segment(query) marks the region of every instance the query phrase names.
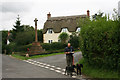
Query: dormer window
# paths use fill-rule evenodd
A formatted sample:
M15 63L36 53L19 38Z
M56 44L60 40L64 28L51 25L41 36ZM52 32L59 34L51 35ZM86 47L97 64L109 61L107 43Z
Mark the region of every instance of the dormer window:
M48 29L48 33L51 34L53 33L53 30L52 29Z
M80 32L81 28L79 28L81 27L77 28L76 32Z
M63 32L67 32L67 28L63 28L62 31Z

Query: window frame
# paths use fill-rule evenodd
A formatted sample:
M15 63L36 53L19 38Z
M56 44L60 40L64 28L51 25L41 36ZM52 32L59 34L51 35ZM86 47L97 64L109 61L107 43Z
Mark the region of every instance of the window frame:
M51 34L53 33L53 29L48 29L48 32L46 33Z

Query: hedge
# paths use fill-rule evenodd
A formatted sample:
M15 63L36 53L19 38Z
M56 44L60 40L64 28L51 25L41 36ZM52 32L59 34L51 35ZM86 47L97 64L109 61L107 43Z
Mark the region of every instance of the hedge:
M82 26L80 34L80 47L83 54L83 56L86 62L90 65L96 67L109 69L118 70L118 68L120 68L120 39L119 34L120 36L120 21L107 20L107 19L103 17L104 18L102 18L98 20L89 21L89 24L87 24L83 26Z
M50 44L48 43L43 43L40 45L44 48L42 49L49 50L55 50L64 49L67 45L68 44L64 44L60 42L54 42Z
M41 43L42 48L44 49L49 53L55 52L59 52L64 51L64 49L67 45L68 44L63 44L59 42L55 42L50 44L48 43ZM27 48L29 48L33 45L32 44L24 45L18 45L15 43L11 42L10 44L6 46L7 54L9 54L13 52L23 52L23 53L27 52Z

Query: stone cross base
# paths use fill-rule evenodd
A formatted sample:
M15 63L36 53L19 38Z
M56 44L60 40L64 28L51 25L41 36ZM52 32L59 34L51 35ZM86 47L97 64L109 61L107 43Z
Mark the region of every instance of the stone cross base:
M42 48L39 42L33 42L32 45L32 47L31 47L29 52L27 53L30 55L41 54L45 52Z

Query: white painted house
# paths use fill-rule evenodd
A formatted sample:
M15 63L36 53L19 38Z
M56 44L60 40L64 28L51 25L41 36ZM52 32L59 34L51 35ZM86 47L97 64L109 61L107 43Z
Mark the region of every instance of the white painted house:
M59 35L63 32L65 32L69 34L70 36L72 33L73 32L80 32L80 26L78 24L79 19L81 18L85 18L89 17L89 10L87 10L87 15L81 15L69 16L55 17L51 17L51 16L50 12L48 15L47 13L47 19L45 23L44 22L43 35L43 42L46 43L59 42L60 40L59 39Z

